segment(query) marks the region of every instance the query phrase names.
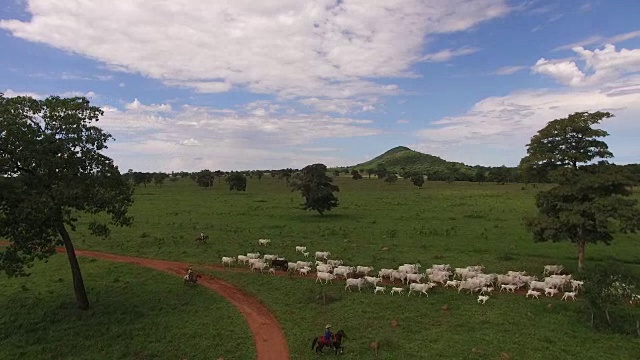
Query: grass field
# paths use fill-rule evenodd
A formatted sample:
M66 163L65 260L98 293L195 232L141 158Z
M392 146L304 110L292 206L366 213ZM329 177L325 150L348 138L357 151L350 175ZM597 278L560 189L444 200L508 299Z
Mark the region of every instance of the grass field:
M185 286L179 278L132 265L119 264L83 258L79 259L92 306L87 312L76 310L68 263L64 255L56 255L47 263L37 263L31 277L12 280L0 275L0 359L71 359L75 360L118 359L215 359L219 358L243 360L255 358L255 349L247 325L231 304L206 288Z
M250 179L246 193L231 193L221 184L212 189L200 189L190 180L168 182L162 187L138 187L131 213L136 219L132 228L114 228L110 239L93 238L82 224L73 235L77 248L196 263L220 263L220 256L233 256L253 251L273 253L295 260L302 260L294 251L294 245L305 245L309 251L328 251L349 264L394 267L406 262L419 262L425 266L435 263L449 263L453 267L483 264L489 273L523 269L540 275L543 265L561 263L571 271L577 267L577 251L570 243L536 244L522 226L522 216L535 213L534 196L538 189L517 184L507 185L427 182L422 190L401 179L394 185L371 179L354 181L347 177L338 178L340 206L323 217L316 213L299 210L300 196L286 188L284 183L268 176L259 181ZM274 312L284 327L293 359L315 358L310 349L311 338L320 334L326 322L332 323L335 331L343 327L350 337L344 359L372 358L367 345L376 338L382 341L382 359L497 359L502 351L511 355L511 359L601 359L603 354L613 359L637 359L639 344L635 338L597 333L585 327L579 303L562 303L556 300L528 300L514 295L497 295L483 306L475 303L475 297L437 289L428 299L353 293L345 293L341 282L327 286L328 294L337 301L323 306L315 300L322 287L310 281L246 274L214 272L217 276L241 286L265 302ZM618 236L612 246L587 246L587 262L615 259L639 268L638 235ZM198 245L193 241L201 230L211 236L208 245ZM268 250L257 245L257 238L271 238L272 244ZM86 281L91 286L104 280L95 277ZM447 303L451 310L445 314L439 308ZM401 323L396 329L389 326L392 319ZM552 310L545 307L550 301L556 305ZM85 224L92 220L89 216L81 218Z

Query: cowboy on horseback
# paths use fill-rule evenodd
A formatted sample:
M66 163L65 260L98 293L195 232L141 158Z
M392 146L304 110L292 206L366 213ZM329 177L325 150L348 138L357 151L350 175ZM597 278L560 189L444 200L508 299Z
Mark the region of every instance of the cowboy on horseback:
M188 275L188 279L190 282L194 282L194 274L192 269L191 266L188 270L187 277Z
M331 340L333 335L331 331L331 325L326 325L325 327L325 331L323 339L326 345L331 345Z

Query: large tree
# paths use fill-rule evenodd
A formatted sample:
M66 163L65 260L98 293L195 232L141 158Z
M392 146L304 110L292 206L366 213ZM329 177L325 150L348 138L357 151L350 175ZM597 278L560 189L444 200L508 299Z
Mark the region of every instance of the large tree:
M634 232L640 228L640 211L637 207L637 201L630 198L633 182L622 168L601 159L614 157L605 142L598 139L608 136L607 132L592 126L613 115L607 112L578 112L563 118L551 121L533 137L527 147L527 154L521 161L520 166L524 171L536 173L553 180L558 185L536 195L537 216L525 219L525 225L533 235L535 241L570 241L578 247L578 265L581 269L584 264L586 243L600 243L610 244L615 233L625 233Z
M98 120L103 113L101 109L91 105L85 97L63 98L52 96L40 101L27 97L6 98L0 93L0 237L9 240L9 246L0 253L0 267L9 277L28 276L26 269L37 259L44 259L55 253L55 246L64 245L71 269L77 305L81 309L88 309L90 304L85 289L82 276L68 229L75 230L78 213L98 214L103 213L110 215L110 225L129 226L133 219L126 215L132 202L133 188L123 177L111 159L101 153L112 136L90 123ZM89 224L90 233L105 237L109 235L108 223L94 221Z
M322 215L333 208L338 206L338 199L334 196L333 192L339 192L339 186L332 184L333 179L326 175L327 167L323 164L314 164L304 167L298 174L297 172L290 184L292 191L300 191L305 200L302 206L304 210L315 210Z

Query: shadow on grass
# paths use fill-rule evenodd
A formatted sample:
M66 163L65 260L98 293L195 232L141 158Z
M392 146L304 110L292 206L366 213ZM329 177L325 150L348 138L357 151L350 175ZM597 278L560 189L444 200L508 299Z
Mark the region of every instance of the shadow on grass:
M288 221L293 221L303 223L330 223L336 221L357 221L361 219L361 217L353 214L335 213L327 212L323 215L311 210L305 211L299 210L299 213L285 216Z

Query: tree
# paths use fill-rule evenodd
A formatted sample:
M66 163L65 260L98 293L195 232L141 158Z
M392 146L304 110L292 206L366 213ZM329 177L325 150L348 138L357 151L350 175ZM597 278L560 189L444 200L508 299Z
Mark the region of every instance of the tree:
M585 301L586 307L590 314L591 327L614 327L614 325L619 329L627 324L614 324L615 316L611 315L623 313L627 310L632 310L632 307L627 306L628 302L632 300L632 296L638 294L638 286L640 283L632 270L618 262L611 261L601 264L590 264L584 268L580 275L584 283L581 293ZM635 328L636 333L640 336L640 315L636 311L634 324L628 324L627 329L631 329ZM632 312L631 317L627 316L619 316L619 320L625 320L634 317Z
M226 177L225 180L229 185L229 190L246 191L247 179L247 178L244 174L237 172L233 172Z
M524 170L547 174L559 185L536 195L537 216L525 219L525 225L532 234L535 241L561 241L568 240L577 245L578 251L578 267L583 268L586 244L602 242L609 245L615 233L633 233L640 229L640 211L637 207L637 200L630 199L634 182L623 168L604 161L592 163L599 158L609 158L613 156L605 142L597 139L609 135L603 130L591 127L613 114L602 112L591 113L579 112L550 122L533 137L527 147L527 155L521 160L520 167Z
M361 174L357 170L353 170L351 171L352 179L354 180L358 180L363 178Z
M0 268L10 277L29 276L24 267L30 267L35 259L44 260L55 253L55 246L64 246L71 270L76 301L79 308L85 310L90 306L79 265L68 229L75 231L79 213L97 214L104 213L110 215L110 225L129 226L133 219L126 214L133 201L133 188L120 173L110 158L100 153L112 136L90 123L98 121L103 112L99 107L92 106L85 97L63 98L52 96L40 101L27 97L6 98L0 93L0 237L9 240L10 244L0 255ZM90 233L107 238L110 232L109 224L93 220L89 226Z
M153 180L155 185L162 186L166 178L170 176L169 175L164 173L155 173L157 174L153 174Z
M333 208L338 206L338 199L334 196L333 192L339 192L339 186L332 184L333 179L326 175L327 167L323 164L315 164L307 166L294 176L294 180L290 184L292 191L300 191L305 200L301 207L305 210L315 210L323 216L325 211L329 211Z
M259 170L255 172L255 176L257 177L258 181L260 181L264 174L264 172L263 172Z
M393 174L388 174L390 175L387 175L384 181L391 184L397 182L398 178L397 175Z
M424 185L425 179L424 181L424 176L421 174L416 174L412 176L411 177L410 179L413 184L414 185L420 188Z
M213 186L215 178L215 173L207 169L204 169L199 172L194 174L193 177L198 186L206 188L214 187Z
M368 168L365 170L368 175L368 178L371 178L371 175L374 174L375 174L375 169L372 168Z
M333 175L336 177L339 177L341 172L337 169L333 171Z

